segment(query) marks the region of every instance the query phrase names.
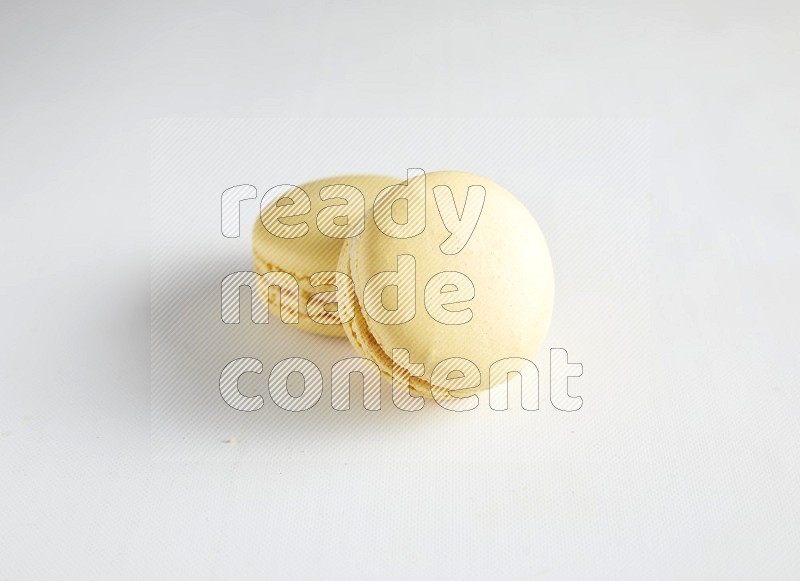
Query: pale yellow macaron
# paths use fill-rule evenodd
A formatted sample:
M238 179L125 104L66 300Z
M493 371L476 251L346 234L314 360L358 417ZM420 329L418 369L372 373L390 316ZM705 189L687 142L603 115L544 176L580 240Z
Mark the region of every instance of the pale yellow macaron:
M424 190L424 229L420 231L397 229L375 227L381 211L361 235L344 242L337 269L351 277L355 285L341 284L339 290L341 301L351 301L356 314L342 325L351 343L363 356L376 362L386 378L391 379L394 365L408 383L409 390L428 397L433 390L458 388L458 398L486 389L506 379L508 371L517 371L521 360L533 358L543 342L551 320L554 292L553 272L548 248L539 226L527 208L502 186L479 176L463 172L445 171L414 177L404 189L412 197ZM408 204L417 219L422 208ZM413 298L414 311L408 311Z
M283 188L274 198L262 203L262 213L253 228L253 248L255 271L260 274L276 271L289 273L297 280L299 291L298 323L291 325L303 330L328 336L342 336L343 332L336 311L325 312L314 321L309 315L307 305L314 295L336 289L329 285L312 285L310 278L316 272L335 271L344 239L334 236L346 234L342 219L330 219L349 197L351 202L347 207L348 212L367 216L366 225L371 218L372 203L378 192L403 180L397 178L375 175L341 175L320 179L299 185L300 193L293 188ZM271 322L282 324L275 301L277 293L270 295L268 287L259 280L257 287L260 296L268 305L273 315ZM269 216L294 197L296 201L309 201L307 208L298 203L296 215L275 220L276 216ZM354 201L352 191L349 187L357 188L364 197L363 209ZM306 223L300 236L289 229ZM266 227L274 224L273 233ZM324 201L319 194L323 190ZM328 228L324 227L326 217Z

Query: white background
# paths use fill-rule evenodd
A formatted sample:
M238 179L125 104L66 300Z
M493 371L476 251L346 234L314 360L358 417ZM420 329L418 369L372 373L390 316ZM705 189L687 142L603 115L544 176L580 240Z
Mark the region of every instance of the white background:
M797 313L800 206L797 183L800 81L797 4L788 2L617 3L502 4L279 4L6 2L0 7L2 242L2 358L0 368L0 579L84 578L376 578L796 578L800 575L798 470ZM538 439L514 439L513 422L476 448L420 440L451 419L427 414L420 431L397 424L395 447L370 448L370 427L343 436L329 426L320 436L336 454L308 454L283 437L278 454L262 459L152 462L150 442L150 118L177 117L497 117L651 119L649 298L651 374L638 393L590 377L622 376L620 361L589 363L598 351L584 350L585 376L574 383L587 408L569 415L542 408L534 418ZM492 436L475 413L457 429L475 439ZM613 412L603 421L586 413L594 400ZM572 326L562 326L557 345L572 349ZM591 302L591 283L567 291ZM390 434L377 420L373 428L384 443ZM549 237L561 231L560 221L543 226ZM585 323L596 334L600 318ZM427 443L426 456L411 453Z

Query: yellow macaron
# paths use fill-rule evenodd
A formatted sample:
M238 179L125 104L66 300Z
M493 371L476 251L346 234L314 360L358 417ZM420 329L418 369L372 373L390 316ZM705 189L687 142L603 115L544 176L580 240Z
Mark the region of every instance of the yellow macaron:
M293 326L309 332L331 336L343 336L343 331L336 312L324 313L315 320L310 317L307 309L308 301L313 301L313 295L335 289L329 285L312 285L310 278L316 272L335 271L344 239L329 235L320 230L321 218L327 211L332 213L336 206L342 204L348 186L356 188L363 194L364 206L362 213L366 216L371 216L372 202L380 191L401 181L397 178L377 175L341 175L316 180L297 186L310 202L302 214L280 219L280 225L296 225L305 222L308 226L302 236L291 237L279 232L271 232L266 228L267 216L293 195L292 188L285 188L280 194L262 204L262 213L253 228L253 251L255 272L262 274L266 272L285 272L293 276L298 282L299 297L298 323ZM257 285L258 292L275 316L280 312L274 301L278 294L270 295L268 286L260 279ZM329 220L330 230L339 227ZM325 188L324 201L320 193Z
M418 176L408 182L407 191L424 191L424 230L404 239L401 228L390 235L373 223L359 236L344 241L337 270L349 276L355 285L339 284L340 301L351 303L356 314L342 325L349 340L363 356L374 361L389 380L394 372L405 377L410 391L429 397L433 390L459 388L461 398L504 381L514 366L503 366L511 358L532 359L542 344L549 326L553 306L554 282L550 256L544 236L529 210L503 187L477 175L453 170ZM457 235L452 225L458 220L475 222L472 231L468 225ZM381 278L392 285L381 288ZM396 358L405 351L407 358ZM419 204L414 211L423 212Z

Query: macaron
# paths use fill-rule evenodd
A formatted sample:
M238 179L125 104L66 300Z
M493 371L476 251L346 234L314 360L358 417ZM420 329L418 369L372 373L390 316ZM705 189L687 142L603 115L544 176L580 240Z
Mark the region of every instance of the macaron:
M516 371L520 359L533 359L544 340L552 317L554 282L550 255L543 233L528 209L505 188L483 177L459 171L442 171L417 176L408 182L407 190L424 191L424 230L404 239L401 230L390 236L373 224L357 237L346 240L341 249L337 270L349 276L354 284L339 284L340 303L348 300L356 314L342 325L346 335L359 354L374 361L389 381L394 373L406 381L411 394L431 396L459 386L457 398L463 398L507 380L508 371ZM475 221L473 230L456 236L452 224L458 219ZM380 276L398 285L381 289ZM415 305L412 313L407 310L413 296ZM391 315L398 312L403 301L405 314ZM469 191L469 208L465 206Z
M315 300L336 289L330 285L312 285L311 276L317 272L335 271L344 239L335 237L340 232L335 232L341 220L328 220L329 227L326 233L320 230L321 217L325 216L325 209L332 213L332 208L343 203L342 196L347 196L348 185L356 188L363 194L364 202L363 215L371 216L373 200L380 191L403 180L379 175L339 175L316 180L296 186L309 198L310 207L303 208L302 214L280 218L280 224L292 226L305 222L308 227L303 235L296 237L270 232L265 225L267 221L267 214L280 207L284 199L292 197L294 188L285 187L272 199L266 199L262 204L262 213L254 225L252 238L255 272L261 274L272 271L288 272L297 280L299 291L299 310L295 311L292 300L289 311L298 313L298 322L292 326L305 331L328 336L343 336L343 331L336 311L317 309L316 320L309 316L308 305L314 305ZM272 315L269 323L283 324L279 317L279 309L275 301L277 294L270 295L268 286L260 278L257 287L259 296L268 306ZM319 193L324 188L324 201Z

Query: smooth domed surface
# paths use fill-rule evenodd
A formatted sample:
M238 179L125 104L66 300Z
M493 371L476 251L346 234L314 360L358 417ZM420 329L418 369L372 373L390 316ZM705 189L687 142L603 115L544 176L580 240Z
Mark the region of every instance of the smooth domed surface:
M377 362L385 374L391 374L391 355L394 348L408 349L412 363L424 363L425 378L411 380L412 388L421 393L429 392L431 372L439 361L455 357L469 359L481 370L481 384L474 391L489 388L489 370L492 363L510 357L532 358L541 346L548 329L552 311L554 287L551 261L544 237L532 215L518 200L502 187L484 178L464 172L437 172L415 178L408 186L425 178L425 229L420 235L405 239L389 237L369 221L364 233L343 246L338 268L354 278L356 293L356 317L344 326L346 333L357 349ZM415 287L416 311L412 319L400 324L378 323L364 308L364 289L371 277L383 271L397 270L399 255L413 255L416 269ZM451 235L444 224L432 190L439 185L449 186L455 200L457 211L462 214L469 186L483 186L486 196L473 234L457 254L445 254L439 246ZM425 287L431 278L443 271L454 271L466 275L475 287L474 299L452 306L453 310L472 309L472 319L462 324L448 325L434 320L425 306ZM383 301L388 308L396 307L397 293L385 292Z

